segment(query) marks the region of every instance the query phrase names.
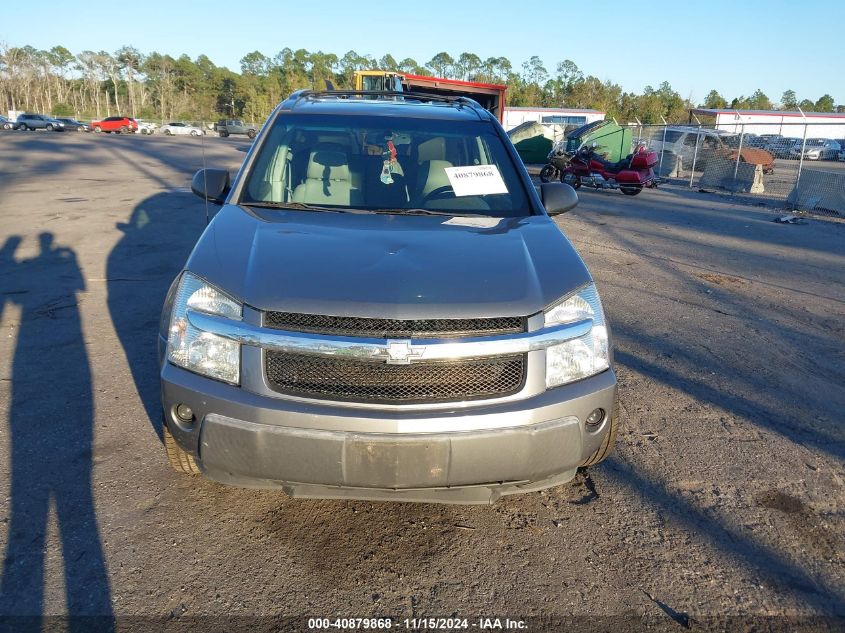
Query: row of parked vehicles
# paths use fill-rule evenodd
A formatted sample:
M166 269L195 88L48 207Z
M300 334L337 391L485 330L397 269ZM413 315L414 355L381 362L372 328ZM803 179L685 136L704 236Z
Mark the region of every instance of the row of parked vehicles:
M177 135L201 136L207 133L202 127L185 122L173 121L160 125L155 122L121 116L112 116L99 120L94 120L87 124L70 117L52 117L47 115L31 113L25 113L19 115L14 121L4 116L0 116L0 129L9 129L27 131L42 129L50 131L69 131L124 134L137 133L148 135L157 133L170 136ZM233 135L244 135L254 139L257 132L256 126L247 124L240 120L232 119L225 119L217 122L213 129L222 137Z
M741 150L744 161L762 164L767 172L775 159L800 159L803 151L804 160L845 160L845 139L807 138L806 143L802 137L788 137L778 134L767 134L759 135L750 133L742 134L718 130L706 130L695 127L677 126L670 126L663 132L662 128L654 129L651 139L647 139L649 147L658 151L662 150L686 158L691 158L697 143L699 153L706 162L708 154L717 154L725 158L736 158L736 152Z
M800 159L803 151L804 159L811 160L845 160L845 139L807 138L806 143L802 137L785 137L778 134L757 135L749 134L744 141L756 147L763 147L777 158L792 159Z

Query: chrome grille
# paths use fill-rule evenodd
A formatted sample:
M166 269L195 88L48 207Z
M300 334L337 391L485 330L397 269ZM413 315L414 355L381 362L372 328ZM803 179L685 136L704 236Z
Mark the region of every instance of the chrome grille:
M265 351L265 370L270 387L281 393L326 399L348 400L360 402L405 404L456 401L506 396L518 392L525 382L525 355L441 362L420 362L403 365L394 365L378 362Z
M466 319L426 319L410 320L377 318L345 317L284 312L265 312L264 323L266 327L290 331L357 337L384 338L448 338L497 335L524 332L526 328L526 319L521 317L480 318Z

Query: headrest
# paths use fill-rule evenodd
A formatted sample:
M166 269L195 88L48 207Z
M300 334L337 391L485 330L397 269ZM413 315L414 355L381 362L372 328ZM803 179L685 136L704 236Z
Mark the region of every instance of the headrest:
M422 143L418 147L417 163L421 163L425 161L436 160L445 160L445 139L442 137L436 137Z
M349 169L347 157L346 153L327 150L318 150L311 153L307 170L307 178L318 180L349 180Z

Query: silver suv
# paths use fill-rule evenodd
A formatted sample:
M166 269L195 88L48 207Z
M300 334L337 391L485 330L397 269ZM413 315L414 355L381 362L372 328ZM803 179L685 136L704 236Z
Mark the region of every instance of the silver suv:
M65 126L61 121L41 114L20 114L14 125L14 129L23 131L41 129L45 129L49 131L63 131Z
M581 258L550 216L574 208L578 198L570 186L551 182L536 189L498 120L472 100L406 93L400 100L368 94L300 91L281 104L266 122L233 184L227 171L206 168L195 175L191 189L206 200L222 204L169 291L162 314L159 351L165 446L173 468L235 485L279 488L293 496L488 504L503 495L537 490L570 481L579 467L596 464L610 453L619 424L610 336L598 292Z

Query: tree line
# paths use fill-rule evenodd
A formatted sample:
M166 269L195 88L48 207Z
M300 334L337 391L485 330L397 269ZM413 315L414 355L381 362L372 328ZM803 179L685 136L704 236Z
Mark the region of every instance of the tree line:
M549 71L538 56L533 56L516 68L507 57L481 57L467 51L455 57L443 51L421 64L409 57L397 61L390 53L379 58L350 51L343 55L285 48L271 58L256 50L240 59L240 73L215 65L206 55L174 57L156 52L144 53L129 45L112 52L87 50L75 54L60 45L44 51L30 46L16 47L0 46L0 106L7 110L32 111L90 119L116 114L148 119L212 120L226 115L260 122L286 96L299 88L324 88L328 80L337 88L352 88L355 70L376 69L508 85L509 106L592 108L603 111L618 120L651 123L684 121L695 104L675 91L667 81L654 88L648 85L642 93L627 92L613 82L584 74L572 60L563 60ZM713 89L699 106L713 108L774 109L801 109L824 112L845 111L845 106L836 107L830 95L799 101L795 91L787 90L776 105L760 90L728 101Z

